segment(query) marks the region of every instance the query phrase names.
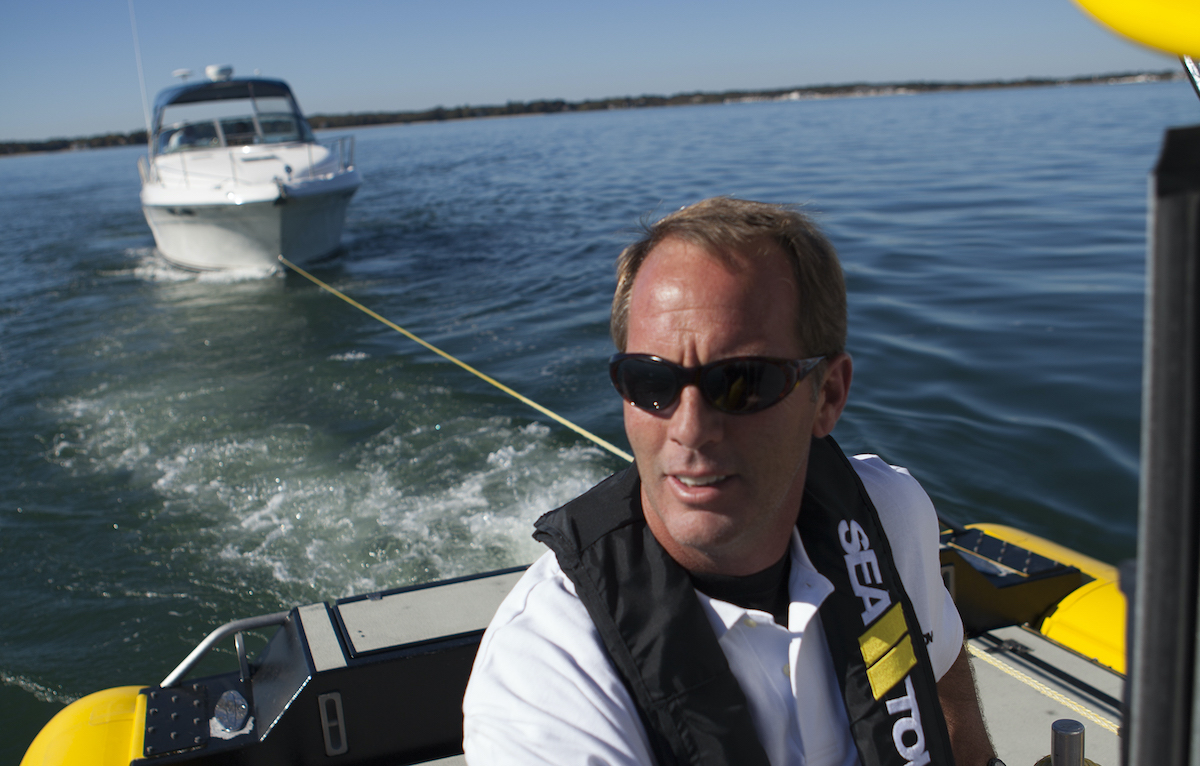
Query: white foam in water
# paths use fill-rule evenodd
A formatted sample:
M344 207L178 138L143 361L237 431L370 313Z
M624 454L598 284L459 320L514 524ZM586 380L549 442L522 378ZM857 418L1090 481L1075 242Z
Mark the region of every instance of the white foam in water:
M167 413L185 394L162 397L134 391L116 392L102 386L87 395L59 402L62 416L69 421L51 446L48 457L74 473L109 475L122 470L161 498L141 526L142 539L164 550L151 554L169 561L173 554L209 569L194 576L235 588L274 592L281 604L332 598L529 563L543 551L530 537L535 518L574 497L602 478L612 466L609 457L591 445L562 446L554 431L542 424L513 425L507 418L450 417L429 428L390 427L330 458L315 447L313 429L296 423L267 425L252 435L245 432L206 439L185 432L186 420ZM432 437L443 441L413 457L414 446ZM488 453L486 445L502 444Z
M283 275L282 266L273 266L265 268L227 269L216 271L197 272L177 267L166 261L152 248L128 249L127 254L137 258L137 264L127 272L140 279L151 282L173 282L192 281L202 283L223 284L265 279L270 277Z
M44 702L57 703L66 705L75 701L77 697L69 695L65 695L60 692L45 686L20 675L14 675L0 670L0 684L16 686L31 694L40 701Z
M361 361L367 359L370 355L364 352L346 352L329 356L328 359L335 361Z
M284 271L282 266L274 266L265 268L225 269L218 271L208 271L196 273L196 281L202 283L223 284L259 280L274 277L284 277Z
M539 433L538 440L520 449L506 448L443 487L404 487L384 464L368 460L336 479L337 485L296 476L279 482L264 503L261 497L244 516L234 515L222 536L227 540L219 554L225 561L248 561L270 573L277 582L305 586L337 597L530 562L542 551L530 536L535 518L587 488L603 475L601 452L588 446L548 452L545 443L548 433Z

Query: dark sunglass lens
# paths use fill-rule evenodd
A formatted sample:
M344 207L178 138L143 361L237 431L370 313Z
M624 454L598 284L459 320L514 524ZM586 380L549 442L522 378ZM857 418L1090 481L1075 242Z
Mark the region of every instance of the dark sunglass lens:
M732 413L749 413L758 411L775 403L786 393L787 375L783 369L772 363L754 360L742 360L716 365L704 373L702 383L704 396L716 409Z
M624 359L618 364L616 377L621 395L640 409L651 410L661 410L671 405L677 397L679 386L675 371L665 363L646 359Z

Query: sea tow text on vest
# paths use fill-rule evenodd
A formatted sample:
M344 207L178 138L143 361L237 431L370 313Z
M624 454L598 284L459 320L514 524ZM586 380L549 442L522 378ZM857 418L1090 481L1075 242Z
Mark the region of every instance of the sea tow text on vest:
M838 526L838 534L846 553L845 557L850 581L856 596L862 599L864 606L862 614L863 625L869 625L891 605L891 597L886 589L874 586L883 584L875 552L870 547L870 542L861 526L855 521L841 521Z
M891 606L892 600L887 590L882 587L883 581L875 552L871 548L869 538L857 521L843 521L838 524L838 534L844 550L849 579L855 595L862 600L864 609L861 616L865 626L869 626ZM930 757L926 749L926 740L921 721L919 708L911 678L906 675L904 679L904 695L885 701L888 714L901 716L892 726L892 740L899 755L907 761L909 766L924 766L930 763ZM904 742L907 733L915 740L910 745Z
M894 714L911 711L911 715L902 717L892 726L892 740L899 754L908 761L909 766L923 766L931 761L925 746L925 737L921 722L919 709L911 679L906 677L904 683L905 694L899 698L888 700L886 704L888 712ZM904 744L904 735L910 732L915 736L915 742L911 745Z

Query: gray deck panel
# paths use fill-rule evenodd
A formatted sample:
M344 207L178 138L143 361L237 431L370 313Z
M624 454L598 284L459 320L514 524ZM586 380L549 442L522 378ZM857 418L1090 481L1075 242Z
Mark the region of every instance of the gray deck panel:
M355 653L364 653L441 637L466 633L486 628L501 602L524 573L515 572L430 588L393 594L377 599L367 599L341 604L337 607L347 631L347 636Z
M298 608L299 614L315 668L318 672L345 667L347 662L338 642L335 629L330 620L325 604L319 603Z
M1001 669L976 656L971 657L988 730L999 757L1011 766L1030 766L1051 752L1051 723L1063 717L1076 720L1085 725L1085 756L1100 766L1120 766L1120 746L1118 736L1088 714L1110 725L1121 726L1120 711L1102 700L1091 697L1011 652L995 649L987 641L972 639L970 645L1003 665ZM1121 699L1124 681L1119 674L1093 664L1031 631L1015 627L992 631L998 638L1016 641L1031 649L1035 656L1065 670L1110 696Z

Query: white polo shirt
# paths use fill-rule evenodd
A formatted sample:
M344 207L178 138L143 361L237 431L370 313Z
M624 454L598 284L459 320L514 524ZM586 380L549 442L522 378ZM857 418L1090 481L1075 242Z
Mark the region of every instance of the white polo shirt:
M555 766L654 763L647 737L634 703L616 671L591 620L552 552L544 554L528 571L502 604L483 638L464 700L464 750L471 766L543 764ZM750 610L697 593L747 701L757 732L772 765L849 766L858 760L817 609L834 588L813 567L796 532L792 534L788 627L777 625L769 613ZM938 524L931 500L904 468L891 467L874 455L859 455L852 462L877 509L893 551L900 576L918 617L922 632L933 637L928 646L936 677L941 678L958 656L964 639L961 621L941 581L938 559Z

